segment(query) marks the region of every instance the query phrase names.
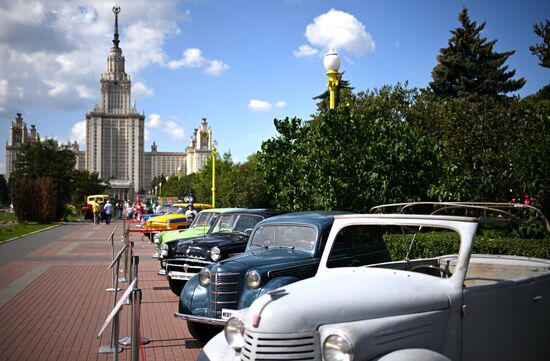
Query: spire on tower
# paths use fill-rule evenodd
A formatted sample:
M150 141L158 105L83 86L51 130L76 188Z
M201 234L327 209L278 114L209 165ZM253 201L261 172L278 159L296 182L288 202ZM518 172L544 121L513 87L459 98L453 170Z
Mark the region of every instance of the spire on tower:
M120 13L121 9L117 3L112 9L112 10L115 15L114 37L113 41L114 47L118 48L119 43L118 24L118 14Z

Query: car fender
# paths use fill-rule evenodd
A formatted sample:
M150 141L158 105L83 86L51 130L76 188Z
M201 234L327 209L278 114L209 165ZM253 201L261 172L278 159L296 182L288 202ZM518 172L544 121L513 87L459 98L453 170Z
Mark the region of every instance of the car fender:
M408 361L412 360L435 361L450 361L450 359L443 355L439 353L432 350L420 348L410 348L408 349L403 349L391 352L387 354L375 359L375 361Z
M300 278L287 276L280 276L282 277L277 277L271 280L267 283L265 285L262 289L258 294L256 298L257 298L266 293L286 285L296 282L300 280Z
M212 338L204 347L202 351L196 361L240 361L240 354L235 351L232 347L228 345L223 331Z
M185 314L198 315L204 315L208 307L209 298L208 297L208 289L200 285L198 275L194 275L186 283L182 290L180 297L179 306L179 313Z

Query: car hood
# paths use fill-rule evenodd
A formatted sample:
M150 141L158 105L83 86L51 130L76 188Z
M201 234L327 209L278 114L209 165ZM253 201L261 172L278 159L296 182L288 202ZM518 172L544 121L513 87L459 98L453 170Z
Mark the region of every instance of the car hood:
M266 271L270 269L276 269L286 264L298 265L303 261L312 261L312 255L306 252L289 249L280 249L261 249L249 251L221 262L213 271L218 272L239 272L244 269L255 268L260 268Z
M320 325L327 324L372 319L384 317L447 309L451 306L448 296L450 292L449 279L442 279L423 274L396 270L358 267L360 268L335 269L321 275L285 286L282 294L272 296L267 294L257 299L246 312L246 327L259 332L302 332L316 330ZM260 315L259 327L253 327L251 321Z
M232 245L239 241L246 242L246 238L231 236L228 234L227 236L223 236L219 237L215 236L209 236L180 240L177 245L177 251L178 253L186 251L188 248L197 249L199 248L208 250L213 247L216 246L221 249L227 246Z

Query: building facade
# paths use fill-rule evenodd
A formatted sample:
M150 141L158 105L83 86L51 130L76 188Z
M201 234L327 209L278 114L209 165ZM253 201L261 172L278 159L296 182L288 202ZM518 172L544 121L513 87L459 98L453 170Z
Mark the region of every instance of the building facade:
M161 176L187 175L200 171L211 155L213 143L212 130L205 117L201 121L199 127L194 130L188 145L183 152L159 152L154 141L150 152L144 152L145 115L137 112L135 101L132 105L130 76L125 72L125 59L119 46L118 19L120 8L116 5L113 9L115 16L113 44L109 52L106 71L101 75L99 100L92 110L86 114L86 150L82 151L76 141L70 145L76 157L75 169L97 172L99 177L109 181L112 191L112 196L121 199L132 199L136 193L147 192L151 189L151 183L154 178ZM20 145L31 140L40 140L33 124L29 132L19 112L10 130L10 137L6 145L6 177L12 172Z
M15 167L15 162L17 158L17 155L22 145L31 141L39 141L40 138L35 125L31 125L30 131L24 121L21 113L17 113L15 119L11 124L9 137L6 143L6 147L5 178L8 179Z

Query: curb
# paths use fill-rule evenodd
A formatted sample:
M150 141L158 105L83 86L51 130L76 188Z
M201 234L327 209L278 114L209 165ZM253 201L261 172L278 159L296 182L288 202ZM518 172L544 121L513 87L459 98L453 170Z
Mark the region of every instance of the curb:
M64 224L64 222L61 223L52 225L53 226L48 227L19 236L9 239L2 241L0 241L0 245L6 243L19 239L24 237L42 232L59 226Z

